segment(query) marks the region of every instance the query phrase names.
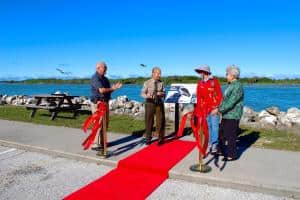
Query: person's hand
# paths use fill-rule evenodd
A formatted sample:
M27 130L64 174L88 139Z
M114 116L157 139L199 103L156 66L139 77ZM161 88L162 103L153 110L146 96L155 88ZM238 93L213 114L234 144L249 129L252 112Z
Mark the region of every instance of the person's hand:
M157 95L161 97L165 96L165 93L163 92L157 92Z
M118 83L113 84L112 89L114 90L118 89L122 87L122 83L120 82L116 82Z
M218 108L214 108L211 112L211 115L218 115Z
M153 95L147 94L147 98L149 99L153 99L155 97Z

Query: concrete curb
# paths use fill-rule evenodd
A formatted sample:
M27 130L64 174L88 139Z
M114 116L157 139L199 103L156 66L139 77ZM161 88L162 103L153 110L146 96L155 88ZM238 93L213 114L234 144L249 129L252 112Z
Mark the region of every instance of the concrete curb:
M204 184L212 186L222 187L224 188L235 189L247 192L255 192L259 193L270 194L278 196L300 199L300 191L296 189L292 188L293 189L289 188L281 187L277 185L261 185L251 182L236 182L225 179L213 177L209 177L201 176L200 178L198 173L197 176L183 174L172 170L169 173L169 178L173 179L177 179L200 184Z
M117 165L117 161L115 161L87 156L79 154L70 153L58 150L42 147L29 145L13 142L5 140L0 140L0 145L8 147L16 148L28 151L31 151L45 154L53 156L57 156L66 158L70 159L74 159L79 161L88 162L92 162L112 167L116 167Z
M236 182L214 177L210 177L200 176L200 178L198 173L196 176L179 173L173 170L169 171L169 179L175 179L202 184L206 184L212 186L216 186L226 188L235 189L248 192L257 192L267 194L272 194L278 196L290 197L291 198L300 199L300 193L299 189L295 188L288 188L276 185L261 185L251 182ZM111 167L116 167L118 162L119 161L115 161L77 154L65 152L63 151L42 147L23 144L9 141L5 140L0 140L0 145L8 147L21 149L23 150L36 152L45 154L53 156L57 156L62 157L69 159L74 159L79 161L88 162L92 162L98 164L100 164Z

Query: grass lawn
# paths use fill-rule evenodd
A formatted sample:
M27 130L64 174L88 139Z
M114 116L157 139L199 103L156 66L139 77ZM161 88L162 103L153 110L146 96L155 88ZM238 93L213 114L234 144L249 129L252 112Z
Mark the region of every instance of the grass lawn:
M254 128L245 126L241 126L241 133L238 138L239 138L239 142L246 144L246 145L251 144L256 147L265 148L284 150L299 151L300 151L300 135L293 132L272 129L268 129Z
M254 146L262 148L268 148L275 149L296 151L300 151L300 135L291 132L275 130L258 129L245 126L241 126L241 133L238 138L238 144L245 146ZM38 110L34 118L30 119L30 111L23 107L5 105L0 107L0 119L7 119L5 120L19 121L40 124L58 126L62 126L76 128L80 128L85 120L90 114L79 114L75 120L72 116L72 113L59 113L57 118L53 121L50 120L50 113L45 110ZM109 130L113 132L124 133L129 134L140 133L144 133L144 121L127 116L123 115L110 115L110 121ZM173 124L167 123L166 130L167 134L173 131Z

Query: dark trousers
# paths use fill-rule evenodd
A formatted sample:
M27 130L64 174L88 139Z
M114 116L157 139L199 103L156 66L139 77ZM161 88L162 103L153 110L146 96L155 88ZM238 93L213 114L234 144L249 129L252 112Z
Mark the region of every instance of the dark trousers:
M156 118L156 132L158 132L159 136L159 141L162 141L164 136L165 122L164 104L162 103L157 104L150 102L146 102L145 105L145 124L146 134L146 138L149 142L152 138L152 130L154 122L154 115Z
M236 158L237 156L237 149L236 142L237 136L239 129L239 120L233 119L222 119L220 126L219 133L219 139L218 148L219 152L223 153L223 155L233 158Z

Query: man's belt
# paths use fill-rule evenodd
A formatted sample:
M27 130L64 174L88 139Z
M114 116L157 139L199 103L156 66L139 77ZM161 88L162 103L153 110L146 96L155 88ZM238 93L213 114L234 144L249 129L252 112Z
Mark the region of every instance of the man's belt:
M146 101L148 103L150 103L159 104L164 102L160 99L155 100L153 99L147 98Z
M101 98L99 99L91 99L91 102L95 104L96 104L100 101L101 102L106 102L106 104L109 100Z

